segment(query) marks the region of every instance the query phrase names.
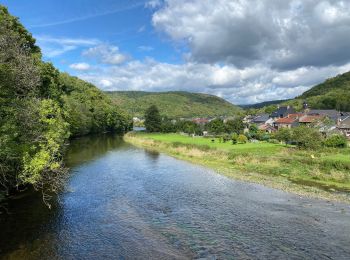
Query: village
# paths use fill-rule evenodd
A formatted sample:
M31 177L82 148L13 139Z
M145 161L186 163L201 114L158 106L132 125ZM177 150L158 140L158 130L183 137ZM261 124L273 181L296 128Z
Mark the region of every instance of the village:
M195 124L200 130L191 134L196 135L208 136L221 134L220 132L212 133L208 127L211 121L218 120L225 124L228 122L240 119L242 123L242 133L247 134L253 126L261 133L274 134L279 130L284 128L291 129L297 127L304 126L317 129L325 138L334 135L342 135L349 139L350 139L350 112L343 112L335 110L310 109L307 103L304 101L302 112L298 112L291 106L277 106L277 109L271 113L250 114L240 117L230 117L222 116L218 117L192 118L184 118L168 120L169 124L176 125L180 122L190 122ZM144 126L144 120L137 117L133 117L134 126ZM176 130L185 134L190 134L189 132L181 128Z
M300 126L304 126L317 128L324 136L328 136L336 134L341 134L350 139L350 112L340 112L336 110L318 110L310 109L305 101L303 107L303 112L296 112L292 106L279 106L277 110L270 114L247 115L244 119L244 123L249 125L253 124L257 125L259 130L265 131L269 133L273 133L283 128L292 128Z

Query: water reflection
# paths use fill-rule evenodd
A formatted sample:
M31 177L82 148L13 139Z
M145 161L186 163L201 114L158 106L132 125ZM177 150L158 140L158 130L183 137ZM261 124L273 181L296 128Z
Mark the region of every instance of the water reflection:
M154 162L157 162L159 158L160 154L159 152L151 150L145 149L145 152L146 156Z
M195 258L218 259L243 259L300 258L321 259L329 258L346 259L350 257L350 221L349 206L302 198L282 192L256 185L232 181L207 169L174 159L165 155L143 150L124 143L119 137L104 135L74 140L68 150L67 163L72 168L65 192L52 201L55 205L51 211L43 205L40 194L34 194L12 203L9 208L12 214L0 216L0 258L11 259L184 259Z

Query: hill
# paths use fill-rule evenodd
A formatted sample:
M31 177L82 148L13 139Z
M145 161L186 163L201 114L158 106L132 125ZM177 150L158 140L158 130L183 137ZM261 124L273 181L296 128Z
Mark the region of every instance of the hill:
M116 91L112 92L107 92L118 106L123 107L128 112L134 116L143 117L145 110L152 104L156 105L159 109L162 115L172 118L185 118L202 117L225 116L232 116L241 112L241 108L238 107L223 99L216 96L206 94L192 93L179 91L167 92L154 92L132 91Z
M239 105L241 108L246 109L258 109L268 106L273 105L280 104L284 102L288 101L290 100L275 100L271 101L267 101L259 103L243 105Z
M334 109L345 112L350 112L350 72L346 72L346 73L338 75L335 77L330 78L319 84L313 87L296 98L284 101L271 101L255 104L253 105L241 106L245 109L254 109L256 113L260 113L264 112L269 113L275 109L278 104L283 105L290 105L294 106L298 111L302 110L303 102L307 102L310 108L315 109Z
M350 111L350 71L345 73L328 79L324 82L315 86L295 99L300 100L307 100L309 106L313 108L326 109L336 109L342 111Z

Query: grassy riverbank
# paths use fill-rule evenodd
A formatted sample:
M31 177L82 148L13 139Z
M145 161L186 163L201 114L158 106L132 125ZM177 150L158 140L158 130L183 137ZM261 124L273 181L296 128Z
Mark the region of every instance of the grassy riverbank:
M166 153L177 158L189 161L209 167L226 176L236 179L258 183L271 187L280 189L302 195L327 199L350 202L350 149L328 149L320 151L302 151L292 147L285 147L284 145L267 143L253 143L232 145L231 142L221 143L216 139L213 143L211 139L200 137L190 137L177 134L159 134L137 133L130 133L125 136L125 140L137 146Z

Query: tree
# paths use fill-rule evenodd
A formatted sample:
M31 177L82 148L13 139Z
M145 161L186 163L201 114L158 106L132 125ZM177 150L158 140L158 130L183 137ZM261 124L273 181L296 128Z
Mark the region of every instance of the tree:
M320 132L316 129L303 126L301 126L292 129L292 140L296 143L299 148L308 149L317 149L321 147L323 140L323 138Z
M225 132L225 126L222 120L218 118L209 122L206 126L210 133L217 134L215 135L221 134Z
M342 148L346 148L348 142L346 137L342 135L337 135L337 134L329 137L324 141L324 145L328 147Z
M234 133L239 134L243 132L244 128L244 124L242 118L238 117L232 120L228 120L225 125L226 134L227 133Z
M279 141L282 142L286 142L284 143L286 144L291 141L292 137L292 133L290 129L288 128L283 128L279 129L275 134L275 138Z
M151 105L146 111L145 116L145 126L147 131L150 132L159 132L161 129L161 117L158 109L155 105Z

